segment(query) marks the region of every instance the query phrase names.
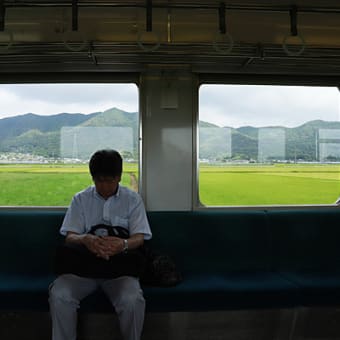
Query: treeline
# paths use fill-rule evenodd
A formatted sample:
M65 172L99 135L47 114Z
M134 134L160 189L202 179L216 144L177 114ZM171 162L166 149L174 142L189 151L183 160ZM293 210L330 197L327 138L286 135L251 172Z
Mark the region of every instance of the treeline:
M204 124L200 124L200 132L199 139L200 147L199 155L200 159L204 159L220 161L237 160L259 160L262 152L264 161L274 160L297 161L319 161L321 156L320 149L322 144L324 147L322 157L331 161L336 161L340 159L340 122L330 122L318 120L308 122L298 127L292 128L280 127L282 126L258 128L249 126L235 129L228 127L223 128L211 125ZM339 144L339 148L334 149L334 145ZM333 148L329 147L327 152L327 145L333 145ZM339 137L333 138L338 133ZM329 138L327 138L327 132L329 132Z
M99 112L87 115L83 114L70 114L64 113L52 116L41 116L33 114L27 114L19 116L2 119L0 121L0 152L5 153L13 153L29 154L51 158L58 158L63 157L84 159L88 159L90 154L98 148L105 147L112 147L116 146L126 159L137 159L138 131L138 114L123 111L116 108L112 108L103 112ZM129 136L125 136L121 130L128 129ZM115 136L113 132L120 132L119 136Z
M103 112L98 112L87 115L83 114L70 114L64 113L52 116L41 116L33 114L27 114L10 118L0 119L0 152L30 154L49 158L74 157L86 159L91 151L91 147L100 147L106 143L116 145L119 150L123 154L125 159L137 159L138 141L138 112L130 113L116 108L112 108ZM250 126L246 126L238 128L226 127L222 128L207 122L200 122L199 137L199 158L216 161L240 160L257 161L262 157L264 161L277 160L294 161L298 160L307 161L318 161L320 157L320 146L328 143L334 147L328 154L323 153L323 157L332 161L340 159L340 148L335 147L340 140L337 136L337 131L340 131L340 122L330 122L317 120L308 122L298 127L290 128L280 126L259 128ZM82 133L66 135L62 136L62 132L65 127L78 129ZM68 138L68 148L65 149L65 136ZM91 131L91 136L86 134L87 128ZM331 131L329 139L327 137L327 131ZM110 127L115 127L115 130L106 130ZM127 130L128 136L123 132ZM94 139L91 146L91 138Z

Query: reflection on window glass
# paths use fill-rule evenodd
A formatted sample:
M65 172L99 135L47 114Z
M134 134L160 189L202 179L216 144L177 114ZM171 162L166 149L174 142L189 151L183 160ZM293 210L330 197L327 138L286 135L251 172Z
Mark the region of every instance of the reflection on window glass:
M283 161L286 159L285 150L285 130L282 128L272 128L269 127L265 128L258 128L258 163L265 163L273 161Z
M134 149L133 140L134 142L132 127L122 127L118 126L110 127L105 126L97 127L80 127L62 127L61 132L61 136L60 153L61 157L64 161L68 160L75 161L87 161L96 150L103 149L113 146L123 154L126 155L133 159Z
M333 204L340 195L340 132L339 109L339 90L334 87L319 87L252 85L202 85L199 94L199 153L199 197L202 204L211 206L236 205L266 205Z
M124 172L122 178L122 184L138 191L138 88L133 84L4 84L0 86L0 99L2 104L0 114L0 206L64 206L69 204L72 197L75 193L92 184L88 169L89 158L97 149L110 148L118 150L124 158Z
M319 129L316 144L319 148L316 148L316 156L319 158L320 162L340 162L340 129L333 128L335 129Z

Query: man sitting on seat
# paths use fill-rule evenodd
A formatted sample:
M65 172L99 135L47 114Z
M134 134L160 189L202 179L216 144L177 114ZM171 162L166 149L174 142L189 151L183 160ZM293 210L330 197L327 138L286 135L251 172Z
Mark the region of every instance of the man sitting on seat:
M66 241L74 244L83 245L90 251L100 258L107 259L114 255L140 247L146 239L150 239L152 235L142 199L137 193L119 184L122 172L122 158L116 150L99 150L90 159L89 167L95 186L91 186L75 195L67 212L60 231L62 235L66 235ZM111 279L83 277L72 274L62 274L51 284L49 301L52 320L52 340L76 340L77 318L77 313L81 300L96 290L101 288L109 299L118 315L121 332L125 340L140 340L144 320L145 302L138 278L131 276L123 276ZM92 227L101 224L124 227L129 231L130 237L126 239L110 236L99 236L88 233Z

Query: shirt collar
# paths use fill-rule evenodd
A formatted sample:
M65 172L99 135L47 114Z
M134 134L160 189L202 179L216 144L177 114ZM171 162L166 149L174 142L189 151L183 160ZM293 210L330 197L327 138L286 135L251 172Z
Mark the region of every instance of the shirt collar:
M120 195L120 185L118 184L117 192L115 194L108 198L109 199L116 198L118 199ZM95 185L93 185L93 190L96 197L104 200L104 199L97 191Z
M120 186L118 183L118 186L117 191L115 195L112 196L118 198L119 198L120 194Z

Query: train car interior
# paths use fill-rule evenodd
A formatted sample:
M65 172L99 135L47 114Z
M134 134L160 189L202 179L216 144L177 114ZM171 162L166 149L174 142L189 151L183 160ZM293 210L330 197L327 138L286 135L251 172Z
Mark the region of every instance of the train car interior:
M53 128L59 122L53 121L48 129L36 124L28 130L29 116L19 116L32 109L23 107L13 128L14 117L4 116L10 89L20 85L23 96L28 96L32 84L44 96L46 86L113 85L112 90L123 97L123 90L115 85L135 87L136 113L134 123L128 127L136 137L131 141L119 136L111 142L127 146L125 167L130 175L126 179L142 195L153 234L151 243L155 250L172 257L184 279L174 287L144 286L147 305L142 340L340 340L340 211L336 203L340 193L340 116L339 112L340 64L340 2L333 0L49 0L0 0L0 245L0 340L50 340L51 324L48 307L48 286L55 276L52 267L56 247L63 241L58 232L69 203L55 200L57 188L45 190L39 199L53 197L43 205L33 200L33 183L24 187L18 182L16 165L27 166L25 173L60 173L60 158L78 160L82 157L80 149L90 140L98 147L99 139L122 130L108 130L111 116L123 120L119 110L112 109L99 126L99 118L92 124L79 117L79 133L63 128L59 134L72 145L67 150ZM107 301L100 294L89 297L79 313L79 340L122 339L117 322ZM102 130L91 139L80 131L91 126ZM34 163L43 163L44 171L32 169ZM8 187L13 187L13 198L9 198ZM58 146L51 151L46 149L49 144ZM67 176L72 183L72 169Z

